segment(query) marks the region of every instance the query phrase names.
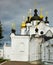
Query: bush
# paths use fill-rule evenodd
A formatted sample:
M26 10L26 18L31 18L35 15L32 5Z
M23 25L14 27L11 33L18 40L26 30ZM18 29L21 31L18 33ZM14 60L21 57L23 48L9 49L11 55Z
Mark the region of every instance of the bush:
M4 62L5 60L6 62L6 59L0 58L0 63Z

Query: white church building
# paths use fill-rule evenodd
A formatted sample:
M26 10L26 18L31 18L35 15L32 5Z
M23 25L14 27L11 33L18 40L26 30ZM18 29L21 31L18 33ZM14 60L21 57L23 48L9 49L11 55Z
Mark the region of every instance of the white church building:
M9 46L5 44L4 43L3 49L3 53L2 51L3 55L3 58L6 59L10 59L10 61L32 61L33 63L33 61L37 63L43 61L48 61L52 59L53 61L53 53L52 55L53 51L53 43L51 42L50 44L50 42L53 38L53 27L50 27L49 24L48 18L46 15L45 20L44 22L43 17L42 13L41 12L40 16L36 13L38 12L36 8L34 11L34 12L34 16L29 15L27 18L27 21L22 22L21 27L21 31L20 35L16 35L16 29L14 27L12 28L10 37L11 39L11 45Z

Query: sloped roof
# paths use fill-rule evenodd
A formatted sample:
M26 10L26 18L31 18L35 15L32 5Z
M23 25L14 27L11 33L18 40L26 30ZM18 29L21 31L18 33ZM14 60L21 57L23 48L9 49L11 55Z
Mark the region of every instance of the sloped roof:
M51 29L49 28L51 27L47 26L43 21L41 22L40 23L37 27L39 30L39 34L40 36L40 32L43 31L45 33L42 35L46 34L47 31Z
M51 30L49 30L41 37L43 37L45 41L47 41L51 39L53 39L53 34Z
M52 31L50 30L48 30L45 35L49 37L52 37L53 35Z

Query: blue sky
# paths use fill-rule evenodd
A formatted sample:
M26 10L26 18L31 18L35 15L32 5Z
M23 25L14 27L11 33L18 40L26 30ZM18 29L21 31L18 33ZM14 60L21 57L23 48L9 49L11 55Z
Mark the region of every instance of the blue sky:
M31 9L32 9L32 16L33 14L33 10L36 8L39 10L41 9L39 8L43 8L43 15L46 16L45 12L48 11L48 17L50 22L50 26L53 26L53 6L52 8L53 4L53 0L0 0L0 20L2 21L4 32L5 39L7 40L7 38L9 38L11 28L11 24L14 22L16 25L17 34L21 33L20 32L20 25L23 20L23 16L27 16L28 10ZM38 10L38 13L40 12Z

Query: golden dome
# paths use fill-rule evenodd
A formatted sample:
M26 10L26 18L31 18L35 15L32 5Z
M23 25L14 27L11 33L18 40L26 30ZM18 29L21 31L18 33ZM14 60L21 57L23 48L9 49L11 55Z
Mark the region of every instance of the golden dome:
M43 15L40 15L41 20L43 17Z
M23 23L22 21L21 28L25 28L26 27L26 23L24 21Z

